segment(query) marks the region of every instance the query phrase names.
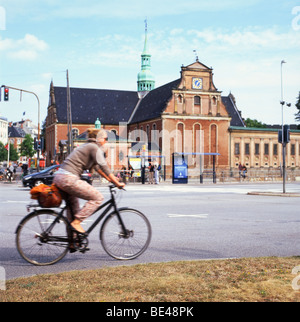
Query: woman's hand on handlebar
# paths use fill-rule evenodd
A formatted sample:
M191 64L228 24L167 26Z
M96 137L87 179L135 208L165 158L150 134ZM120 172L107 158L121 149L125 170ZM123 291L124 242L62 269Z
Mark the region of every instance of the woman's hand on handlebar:
M112 173L108 176L108 180L112 183L117 187L120 189L124 189L125 185L123 182L119 182L118 178L116 178Z
M126 190L124 189L125 187L125 183L121 182L117 182L119 183L116 185L119 189L121 189Z

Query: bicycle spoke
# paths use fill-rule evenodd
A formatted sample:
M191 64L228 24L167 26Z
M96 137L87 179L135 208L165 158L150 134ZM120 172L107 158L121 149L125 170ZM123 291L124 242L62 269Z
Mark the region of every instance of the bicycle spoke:
M56 222L49 232L49 228L59 215L54 212L49 210L41 210L39 211L28 215L20 226L17 233L17 248L22 257L29 262L36 265L49 265L55 263L64 257L68 250L67 222L63 218Z
M117 259L132 259L142 254L147 248L150 242L151 236L151 227L149 222L143 214L133 209L121 209L119 212L126 229L126 232L123 231L117 215L113 213L107 217L102 226L100 234L101 242L105 251L111 256Z

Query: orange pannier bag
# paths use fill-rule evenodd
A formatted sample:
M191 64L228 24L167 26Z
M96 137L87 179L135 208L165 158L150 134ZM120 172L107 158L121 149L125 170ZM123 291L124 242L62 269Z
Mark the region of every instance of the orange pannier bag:
M38 200L40 206L44 208L60 207L63 198L58 188L54 183L50 186L44 184L40 184L30 190L31 195L31 199L35 199Z

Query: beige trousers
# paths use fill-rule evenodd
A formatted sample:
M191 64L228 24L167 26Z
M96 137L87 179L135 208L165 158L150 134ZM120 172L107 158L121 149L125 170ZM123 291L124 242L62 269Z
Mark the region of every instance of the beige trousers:
M70 204L71 212L68 208L68 220L73 222L74 217L79 220L82 221L92 215L102 203L104 199L103 195L91 185L74 175L60 174L56 173L54 180L54 183L62 190L68 194L67 199L69 206ZM82 209L80 209L79 202L78 198L88 200Z

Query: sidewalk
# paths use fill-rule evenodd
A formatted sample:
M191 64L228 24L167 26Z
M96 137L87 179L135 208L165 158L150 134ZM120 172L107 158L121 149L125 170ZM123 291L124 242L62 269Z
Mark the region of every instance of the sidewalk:
M270 187L264 191L264 185L272 185L277 186L279 182L254 182L256 183L250 182L219 182L219 181L215 184L211 181L205 181L201 184L198 180L192 179L186 184L173 184L171 179L167 179L166 181L161 181L158 186L154 184L150 185L147 181L144 185L140 182L127 182L127 187L134 186L139 186L146 187L157 186L167 187L165 186L176 187L217 187L219 188L229 186L234 186L237 188L240 186L245 187L249 185L250 187L252 184L259 185L261 187L261 191L249 191L245 194L252 195L265 196L288 197L300 197L300 184L297 182L291 182L289 183L299 184L299 192L295 192L287 191L286 193L280 192L281 188L275 187L277 188L273 190L279 190L277 191L269 191ZM9 182L1 181L0 184L9 185L17 185L23 188L22 181L15 181ZM101 182L97 179L93 181L93 187L104 187L108 185L108 183Z

